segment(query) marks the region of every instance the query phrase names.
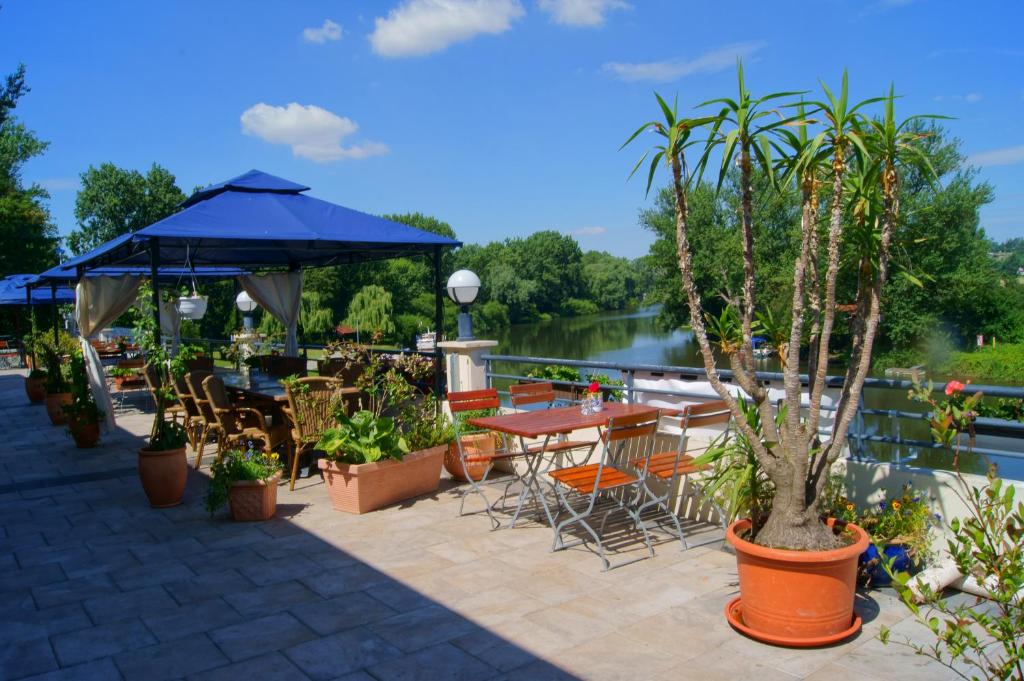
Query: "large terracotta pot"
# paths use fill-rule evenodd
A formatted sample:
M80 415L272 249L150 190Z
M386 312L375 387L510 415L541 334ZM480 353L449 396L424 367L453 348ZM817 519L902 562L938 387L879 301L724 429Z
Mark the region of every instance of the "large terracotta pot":
M98 443L100 435L99 424L95 421L88 421L72 417L68 423L69 429L74 440L77 448L89 448L93 447Z
M263 521L271 518L276 514L277 492L282 473L278 472L266 481L258 480L233 482L228 491L228 498L231 515L234 521Z
M859 556L869 545L869 537L865 531L853 524L847 526L856 534L856 540L848 546L828 551L800 551L766 548L740 538L750 528L749 520L739 520L729 527L725 538L736 550L740 589L740 598L732 600L726 607L727 618L733 627L754 638L771 644L794 647L813 647L833 644L854 634L860 629L861 620L853 610Z
M484 477L493 465L491 461L469 461L464 466L459 455L457 445L453 442L447 448L443 462L445 470L455 479L464 482L470 479L478 481ZM492 453L501 445L496 444L495 436L490 433L479 433L471 435L463 436L461 440L463 449L470 459L475 454Z
M27 396L31 403L36 404L43 403L46 396L45 383L46 377L25 377L25 388Z
M45 402L47 413L53 425L61 425L66 423L66 416L61 406L72 404L72 395L68 392L62 393L46 393Z
M443 445L406 454L402 461L388 460L364 464L342 464L320 459L318 465L323 472L327 490L334 509L353 513L366 513L403 500L435 491L439 487L441 464L448 446Z
M180 505L188 474L185 446L174 450L156 451L144 449L139 450L138 464L140 481L151 504L155 509Z

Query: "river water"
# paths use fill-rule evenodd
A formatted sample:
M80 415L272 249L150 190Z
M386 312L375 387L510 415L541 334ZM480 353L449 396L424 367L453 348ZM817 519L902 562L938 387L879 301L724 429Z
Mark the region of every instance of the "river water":
M656 325L657 307L651 307L629 312L616 312L512 325L491 336L500 343L493 354L597 361L627 364L649 364L688 367L703 367L703 362L691 332L687 329L665 330ZM952 453L941 450L908 448L898 451L886 444L868 443L867 455L882 461L900 460L913 465L947 469L951 467ZM922 406L909 400L905 390L865 389L865 407L878 409L923 412ZM926 420L900 419L899 433L902 437L930 441L930 436ZM864 427L869 433L891 436L896 434L895 419L867 416ZM961 457L961 468L973 472L983 472L986 464L978 457ZM502 363L493 368L498 373L524 374L532 365ZM781 371L777 358L759 360L759 369L766 371ZM1024 473L1024 460L998 462L1000 466ZM831 373L839 373L841 368L837 366Z

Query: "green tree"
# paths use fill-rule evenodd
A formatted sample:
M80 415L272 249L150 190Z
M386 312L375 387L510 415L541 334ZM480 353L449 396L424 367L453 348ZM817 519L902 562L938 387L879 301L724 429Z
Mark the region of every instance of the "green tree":
M25 185L22 176L22 169L29 160L40 155L47 149L48 143L41 140L13 115L19 100L30 90L25 83L25 68L22 64L13 74L6 77L0 89L0 243L4 244L0 252L0 276L16 273L43 271L57 262L57 231L45 202L49 199L48 193L38 184Z
M391 293L377 285L368 285L361 288L352 299L348 308L348 313L344 323L356 328L361 334L368 335L379 334L385 338L391 337L395 331L395 326L392 318L393 310Z
M111 163L103 163L97 168L91 166L81 174L81 188L76 198L75 215L79 228L68 235L67 243L73 253L82 254L117 236L143 228L174 213L186 196L177 185L175 176L164 168L154 163L144 176L136 170L122 169Z

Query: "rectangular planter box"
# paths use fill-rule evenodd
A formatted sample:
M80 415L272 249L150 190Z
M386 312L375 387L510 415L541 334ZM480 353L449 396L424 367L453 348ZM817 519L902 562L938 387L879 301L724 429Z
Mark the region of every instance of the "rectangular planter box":
M448 446L440 446L409 453L401 461L389 460L363 464L340 464L321 459L318 464L322 471L332 506L337 510L360 514L375 510L403 500L433 492L439 487L442 462Z

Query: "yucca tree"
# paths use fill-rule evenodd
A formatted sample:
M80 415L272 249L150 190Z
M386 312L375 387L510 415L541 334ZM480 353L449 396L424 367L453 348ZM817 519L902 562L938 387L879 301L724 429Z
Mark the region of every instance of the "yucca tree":
M802 549L826 549L836 547L835 535L819 520L819 508L829 468L846 445L848 428L858 404L878 326L881 293L886 277L892 234L899 218L899 175L902 164L917 151L907 123L895 123L891 92L880 121L865 120L862 111L883 97L850 103L846 73L836 95L823 84L824 100L796 106L792 117L762 107L769 101L796 93L779 93L755 100L746 90L741 69L739 100L714 100L726 105L710 122L700 119L683 120L658 97L667 121L686 134L669 136L670 144L659 146L649 169L648 189L662 160L671 168L675 202L679 266L693 330L711 385L732 410L736 426L775 488L775 499L767 519L754 541L766 546ZM740 401L734 398L720 379L705 323L705 314L693 276L686 210L691 177L678 171L687 167L685 154L693 144L693 130L703 125L709 133L697 167L702 169L712 149L723 151L723 170L736 161L741 173L744 287L739 313L742 337L718 348L729 360L736 379L759 413L760 433L751 426ZM772 174L773 183L783 191L798 191L801 202L801 247L794 263L792 301L784 366L785 401L773 405L754 375L751 338L757 308L750 177L756 171ZM822 442L817 429L836 314L836 289L840 271L845 265L856 269L857 295L850 362L831 434ZM801 386L799 350L806 332L810 340L811 376L806 393ZM810 414L802 414L799 403L805 395L811 404ZM659 124L647 123L626 142L632 142L644 130ZM773 163L772 150L781 157ZM816 119L807 118L808 107Z

